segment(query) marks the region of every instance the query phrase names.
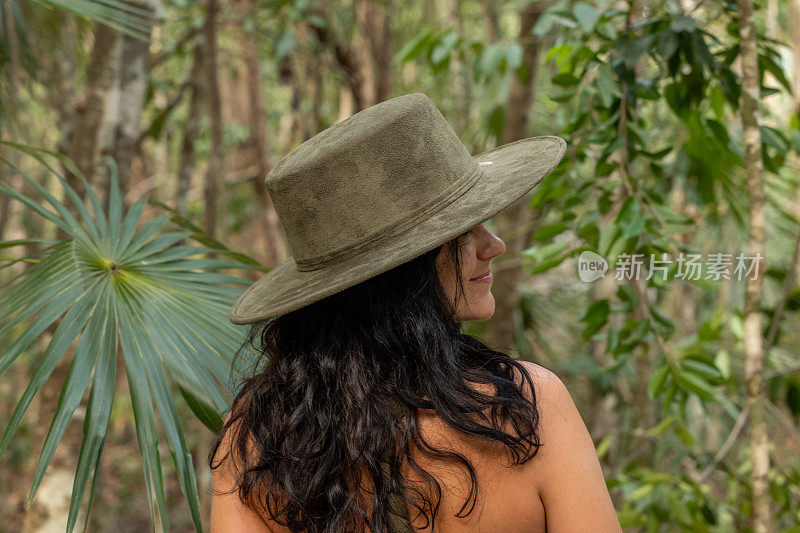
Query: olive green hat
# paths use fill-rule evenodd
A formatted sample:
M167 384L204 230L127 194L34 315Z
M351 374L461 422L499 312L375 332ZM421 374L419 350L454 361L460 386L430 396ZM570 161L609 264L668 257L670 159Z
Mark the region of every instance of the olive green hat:
M472 157L444 117L425 94L413 93L387 100L361 111L315 135L284 156L266 176L266 184L293 256L268 272L247 289L231 309L228 319L235 324L249 324L285 314L355 285L432 250L495 215L535 186L554 169L565 154L566 142L558 136L537 136L506 144Z

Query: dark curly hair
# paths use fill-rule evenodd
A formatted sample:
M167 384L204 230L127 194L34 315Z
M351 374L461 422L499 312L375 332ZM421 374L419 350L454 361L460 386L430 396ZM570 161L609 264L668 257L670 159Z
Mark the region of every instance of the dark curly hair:
M295 531L323 532L387 531L391 519L390 493L402 494L433 526L443 494L438 480L419 466L411 454L412 446L433 457L455 461L467 468L471 481L470 492L457 517L470 515L477 499L477 476L469 460L455 450L432 447L420 434L418 409L434 410L440 419L465 436L503 443L516 465L531 460L539 449L537 401L531 377L520 362L461 332L461 324L437 274L436 261L440 251L451 254L459 282L456 298L464 296L459 237L410 261L348 289L279 317L253 325L243 346L255 348L260 359L252 376L243 381L228 418L207 458L213 471L231 454L238 496L247 507ZM405 478L400 468L406 462L426 483L427 491ZM364 475L371 483L372 513L361 505ZM494 386L495 394L483 394L470 386L470 382ZM215 458L224 439L232 447L215 463ZM391 464L386 484L381 460ZM530 394L523 393L526 381Z

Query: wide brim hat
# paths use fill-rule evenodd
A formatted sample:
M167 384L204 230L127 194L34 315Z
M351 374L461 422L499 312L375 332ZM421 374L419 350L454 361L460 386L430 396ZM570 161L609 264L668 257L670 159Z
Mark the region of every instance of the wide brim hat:
M427 97L420 92L395 98L363 110L321 132L296 148L275 166L265 180L291 249L297 247L292 256L254 282L238 299L230 311L229 320L236 324L248 324L267 320L301 308L387 271L442 245L505 209L541 182L563 158L567 145L564 139L551 135L537 136L511 142L473 156L469 154ZM398 135L397 129L406 131L418 123L424 124L419 133L411 133L414 139L428 134L430 123L446 123L428 139L419 140L420 149L444 139L460 145L470 161L458 161L458 165L474 166L475 171L468 180L453 185L453 191L432 204L430 208L409 212L412 224L394 224L377 237L369 236L358 246L351 246L344 253L323 255L324 260L315 262L299 251L305 244L300 241L302 224L311 224L299 217L315 218L310 210L298 215L298 206L282 199L287 193L289 180L284 176L291 174L296 182L301 174L307 183L293 185L293 192L302 187L307 189L304 197L314 198L314 179L331 166L338 166L345 155L335 154L337 165L322 165L327 146L338 142L352 130L364 136L367 150L355 151L362 160L375 153L388 151L374 143L381 143L381 127L374 124L394 121L385 128L386 136ZM404 119L418 106L425 118L398 125L397 120ZM300 161L314 159L314 164L288 172ZM323 175L319 180L328 186L332 178ZM367 211L376 202L372 201L360 208ZM381 216L372 213L377 227ZM336 194L335 189L322 189L327 194ZM321 210L326 203L310 204ZM362 132L366 128L374 128L378 132ZM353 196L364 187L354 187ZM319 226L316 232L321 233L327 226ZM360 209L344 202L348 209ZM359 145L357 139L346 146ZM366 204L353 198L353 204ZM459 153L459 147L448 148Z

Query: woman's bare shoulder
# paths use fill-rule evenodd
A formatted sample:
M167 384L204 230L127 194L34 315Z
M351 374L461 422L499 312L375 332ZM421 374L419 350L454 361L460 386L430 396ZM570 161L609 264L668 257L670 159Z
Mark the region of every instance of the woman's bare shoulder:
M234 442L235 438L241 429L241 419L230 420L238 412L235 405L227 415L225 421L227 429L223 435L213 460L215 467L212 473L212 489L210 523L210 533L229 533L245 531L255 533L289 533L289 529L273 521L260 512L255 511L246 505L240 500L238 492L238 473L243 461ZM248 443L248 453L254 453L253 443Z
M522 362L533 382L539 419L539 433L541 446L531 466L532 482L536 487L545 509L548 530L616 532L621 530L606 484L594 444L583 420L566 386L557 375L541 366L531 362Z

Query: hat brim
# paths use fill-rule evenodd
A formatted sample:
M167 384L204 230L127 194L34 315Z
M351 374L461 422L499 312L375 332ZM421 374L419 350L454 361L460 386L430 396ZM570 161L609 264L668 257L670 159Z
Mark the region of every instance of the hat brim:
M395 241L367 250L336 264L313 271L298 271L292 257L278 265L256 281L241 295L228 314L231 323L243 325L263 321L298 309L387 271L445 243L505 209L542 181L557 165L563 157L567 146L565 140L556 136L536 136L502 145L473 157L483 167L483 175L470 189L436 214L407 231Z

